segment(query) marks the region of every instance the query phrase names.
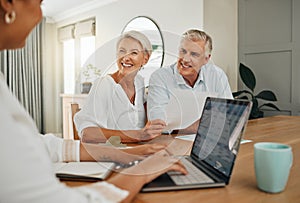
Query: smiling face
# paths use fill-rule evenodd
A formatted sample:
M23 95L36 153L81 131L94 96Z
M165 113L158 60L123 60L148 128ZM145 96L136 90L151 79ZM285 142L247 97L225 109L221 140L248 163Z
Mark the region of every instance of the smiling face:
M119 71L122 75L126 75L131 73L135 73L136 74L141 67L145 64L146 64L149 58L148 54L145 53L141 44L136 40L132 38L123 38L119 43L117 49L117 63L119 70Z
M208 61L210 57L210 55L206 56L205 51L205 41L201 40L194 41L189 39L182 39L179 49L179 54L177 63L177 67L180 74L187 80L192 81L196 81L199 72L202 66L205 65Z

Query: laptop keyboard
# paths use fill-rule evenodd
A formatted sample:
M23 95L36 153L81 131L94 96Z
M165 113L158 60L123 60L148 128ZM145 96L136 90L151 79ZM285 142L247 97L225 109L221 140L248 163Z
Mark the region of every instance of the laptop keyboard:
M187 176L180 173L171 171L167 173L173 181L174 181L176 185L186 185L190 184L209 183L213 183L214 181L189 161L185 158L181 159L182 164L185 166L188 172Z

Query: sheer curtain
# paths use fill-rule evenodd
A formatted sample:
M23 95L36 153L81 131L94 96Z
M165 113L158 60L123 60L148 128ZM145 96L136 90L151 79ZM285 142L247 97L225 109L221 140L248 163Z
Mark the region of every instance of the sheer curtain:
M23 49L15 50L8 50L0 52L0 63L1 71L4 75L6 79L8 85L10 89L15 95L19 100L35 121L37 125L40 132L43 133L43 125L42 104L43 106L42 97L42 39L45 33L45 19L43 19L41 23L34 29L28 37L26 45Z

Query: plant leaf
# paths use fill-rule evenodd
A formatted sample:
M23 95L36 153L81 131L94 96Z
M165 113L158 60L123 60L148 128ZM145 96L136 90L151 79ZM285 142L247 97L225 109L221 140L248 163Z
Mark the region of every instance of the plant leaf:
M258 95L255 96L258 98L263 99L269 101L277 101L276 95L271 91L269 90L265 90L261 91Z
M239 70L241 78L243 82L248 88L254 92L254 89L256 85L256 79L254 74L251 70L251 69L244 65L245 64L240 63Z
M246 96L242 96L244 97L240 97L239 99L247 100L251 100Z
M232 94L234 98L238 97L239 95L243 93L243 91L236 91L238 92L233 92Z
M278 110L276 111L281 111L277 106L271 103L266 103L262 105L258 108L260 109L264 106L268 106L268 107Z
M252 94L253 93L247 90L240 90L242 91L233 92L232 94L234 98L241 98L240 95L243 94L249 94L251 97L252 98L255 96Z

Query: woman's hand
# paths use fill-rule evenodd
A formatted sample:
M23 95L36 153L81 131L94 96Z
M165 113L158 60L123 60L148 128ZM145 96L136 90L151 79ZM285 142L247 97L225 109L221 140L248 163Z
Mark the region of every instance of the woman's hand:
M156 178L160 175L168 171L177 171L187 175L187 172L183 165L179 161L179 159L172 156L165 150L161 150L153 155L148 157L137 165L126 169L122 171L108 180L107 182L113 184L118 187L129 191L129 195L127 197L123 202L131 202L135 196L140 190L144 184L148 183Z
M171 156L169 152L165 150L161 150L153 155L146 158L138 164L137 165L127 169L121 172L124 174L136 176L144 176L145 180L145 184L151 181L160 175L168 171L176 171L180 172L184 174L188 174L185 168L181 163L180 161L180 157Z
M137 146L135 146L131 148L122 149L123 152L136 155L147 156L155 153L166 148L166 145L162 144L154 143L156 144L145 144Z
M115 160L116 161L123 164L127 164L131 162L140 161L144 159L148 156L156 153L166 148L166 145L162 144L154 143L156 144L147 144L131 147L133 148L119 149L119 152L115 152L119 154Z
M141 131L141 134L139 136L139 140L142 141L148 141L156 137L161 135L162 132L166 125L166 124L163 120L157 119L156 120L148 121L145 126Z
M104 146L95 144L81 143L80 151L80 157L81 161L112 161L124 164L127 164L134 161L139 160L139 161L145 159L146 157L147 156L155 153L166 148L166 145L162 144L146 144L138 146L132 147L133 148L119 149L114 147L108 146Z

